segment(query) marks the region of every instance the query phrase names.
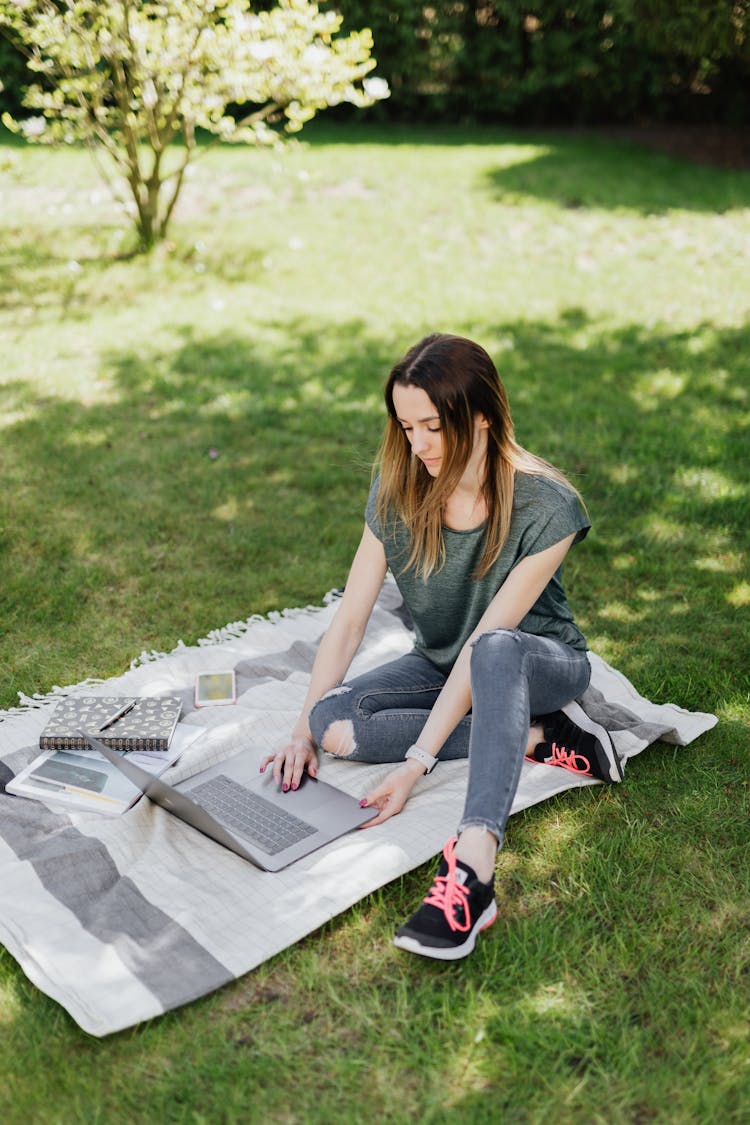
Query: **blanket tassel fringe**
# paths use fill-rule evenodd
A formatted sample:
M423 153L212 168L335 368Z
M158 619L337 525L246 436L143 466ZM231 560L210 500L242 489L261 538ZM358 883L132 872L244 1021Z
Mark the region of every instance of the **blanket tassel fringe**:
M267 622L274 624L285 619L291 619L320 612L322 606L309 606L272 611L266 615L255 614L242 621L230 622L222 628L213 630L197 641L196 645L202 647L222 644L227 641L240 638L256 624ZM36 693L30 696L18 691L19 705L0 711L0 722L13 716L50 706L65 698L77 695L88 689L103 684L106 680L99 678L89 678L67 687L54 686L46 693ZM187 648L183 640L179 640L174 648L169 652L154 650L144 650L130 662L130 671L142 665L154 663L180 652ZM324 607L341 597L342 590L335 589L328 592L323 599Z

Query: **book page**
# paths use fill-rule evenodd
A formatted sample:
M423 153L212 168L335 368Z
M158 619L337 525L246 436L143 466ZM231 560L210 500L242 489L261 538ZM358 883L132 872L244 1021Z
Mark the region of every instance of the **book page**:
M142 794L140 789L95 750L75 751L53 750L44 752L7 784L6 791L14 795L39 800L53 808L64 808L91 811L110 816L119 815L132 806ZM128 757L157 777L173 764L190 744L204 733L200 728L177 727L168 752L158 754L131 752Z

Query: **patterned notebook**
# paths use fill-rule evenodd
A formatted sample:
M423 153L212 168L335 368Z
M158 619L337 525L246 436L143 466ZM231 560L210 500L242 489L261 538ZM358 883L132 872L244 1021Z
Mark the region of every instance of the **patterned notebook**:
M42 750L88 750L88 743L77 733L82 730L94 734L113 749L125 751L166 751L181 713L181 699L175 696L138 698L134 697L88 696L62 699L38 739Z

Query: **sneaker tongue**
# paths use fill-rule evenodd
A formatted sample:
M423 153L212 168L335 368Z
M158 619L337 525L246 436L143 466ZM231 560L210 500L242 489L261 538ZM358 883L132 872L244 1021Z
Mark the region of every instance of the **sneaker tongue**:
M460 861L457 861L455 873L456 882L460 884L464 884L472 880L476 880L476 874L474 870Z

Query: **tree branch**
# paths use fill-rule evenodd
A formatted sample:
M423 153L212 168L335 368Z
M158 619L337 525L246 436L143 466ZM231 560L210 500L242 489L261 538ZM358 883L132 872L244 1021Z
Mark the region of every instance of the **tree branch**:
M183 134L185 141L185 155L181 165L177 172L175 183L168 203L165 208L164 215L160 225L161 233L165 233L182 186L184 174L193 154L195 146L194 131L191 123L186 121L183 128ZM164 183L175 175L165 178Z
M188 72L192 63L192 57L203 33L207 26L207 17L202 22L196 25L195 36L188 50L183 68L180 73L181 78L180 89L162 127L161 134L167 144L179 129L175 124L179 114L179 106L184 93L185 84ZM208 17L205 11L203 16Z
M256 111L247 115L234 125L236 130L246 127L256 121L261 121L283 108L283 104L274 102L267 105ZM209 152L224 139L219 135L215 135L194 157L195 161L202 159L205 154Z

